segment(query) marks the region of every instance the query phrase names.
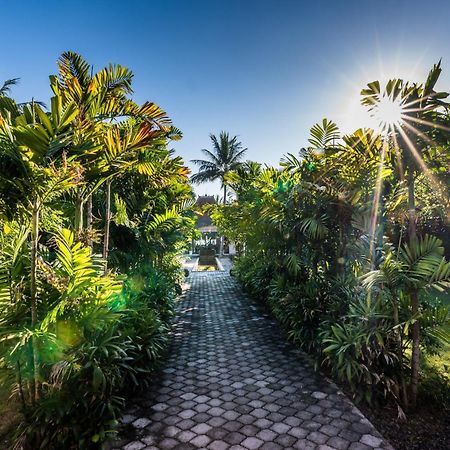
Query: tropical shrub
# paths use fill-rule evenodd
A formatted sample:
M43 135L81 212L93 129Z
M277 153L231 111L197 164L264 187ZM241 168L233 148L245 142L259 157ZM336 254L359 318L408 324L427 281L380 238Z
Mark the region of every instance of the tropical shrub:
M318 366L328 370L351 390L357 399L372 402L395 401L401 416L416 403L420 370L426 368L425 356L439 352L449 341L448 289L450 282L450 263L444 256L449 254L448 191L448 150L450 143L448 106L444 101L448 94L433 90L441 70L439 63L431 71L425 83L410 84L402 80L391 80L383 90L378 82L371 83L362 93L362 103L375 113L380 101L400 102L404 111L399 121L377 132L363 128L343 137L334 123L326 119L311 129L310 146L296 155L289 154L282 159L279 168L264 168L249 161L227 175L226 181L237 197L232 204L215 206L212 216L221 231L234 239L243 251L236 261L233 273L251 295L266 303L294 342L316 356ZM421 106L409 109L411 102ZM444 242L433 233L445 238Z
M67 51L58 60L58 75L50 77L53 95L48 112L41 103L33 101L20 105L7 95L8 89L0 89L0 363L2 384L21 405L23 420L17 428L14 449L99 448L112 435L125 402L124 389L143 388L163 355L182 275L178 256L188 242L194 220L189 210L193 196L182 160L167 148L169 140L181 138L181 134L158 106L150 102L138 105L130 98L133 73L126 68L112 65L95 73L83 57Z

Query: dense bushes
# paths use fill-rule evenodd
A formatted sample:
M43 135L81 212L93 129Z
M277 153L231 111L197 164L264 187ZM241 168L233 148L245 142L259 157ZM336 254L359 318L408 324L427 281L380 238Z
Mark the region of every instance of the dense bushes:
M18 432L20 446L26 448L69 448L76 443L79 448L89 448L102 441L113 433L119 415L124 405L123 390L144 387L149 375L154 369L165 347L170 321L174 308L175 290L173 282L156 269L147 266L143 272L129 277L122 287L115 281L98 273L90 257L82 261L78 259L77 253L87 249L73 243L73 234L65 230L57 240L57 258L54 266L61 264L60 248L67 250L65 261L70 257L74 262L72 271L84 273L73 280L75 288L83 290L82 303L78 304L80 297L64 287L58 294L67 298L62 312L62 301L58 302L59 312L51 310L45 318L47 339L39 338L39 347L50 346L45 353L46 360L41 362L43 383L41 397L27 413L27 420ZM67 274L59 272L51 281L53 286L61 286ZM77 300L75 306L68 301L69 295ZM26 359L26 347L23 354L17 360Z
M247 245L246 254L237 258L233 272L249 293L267 304L293 341L316 356L318 366L329 368L337 379L347 384L359 400L364 399L370 402L377 402L384 398L393 399L403 405L401 397L409 372L408 364L411 334L410 325L413 320L406 292L401 288L391 291L386 283L379 287L369 286L368 276L360 276L362 272L358 267L360 261L349 261L345 274L336 274L330 266L332 259L314 274L307 260L299 260L294 269L281 250L274 254L252 249ZM421 309L422 349L427 353L437 351L447 339L443 328L448 324L448 307L428 290L422 293ZM431 286L439 271L436 267L418 284ZM424 264L429 255L423 254L417 266ZM380 255L385 264L391 257L389 253ZM418 278L424 276L418 271L410 275ZM444 264L448 274L448 263L440 262L438 266Z
M376 82L363 91L363 102L374 109L381 96L387 101L414 101L423 105L412 112L405 108L401 121L378 134L371 130L358 130L351 135L341 136L336 125L325 119L311 129L310 147L301 151L300 158L290 154L281 161L281 168L264 168L250 161L228 175L227 182L237 195L235 203L215 206L213 217L224 234L238 243L243 252L237 259L233 271L248 292L268 305L293 341L316 356L318 366L328 369L340 381L346 384L356 397L371 402L393 401L398 407L400 416L416 404L420 370L426 366L420 354L428 356L443 350L448 343L449 307L445 300L450 280L450 264L443 255L449 251L440 239L428 233L433 229L440 229L440 235L448 235L448 174L445 170L450 142L448 111L435 98L445 98L447 94L434 92L433 88L441 69L435 65L425 85L410 85L401 80L392 80L383 92ZM421 119L420 130L409 131Z
M188 209L193 196L182 160L166 147L171 139L179 139L181 134L157 105L147 102L139 106L130 99L132 72L121 66L110 66L96 73L77 53L65 52L58 61L58 75L50 77L53 94L48 112L35 101L20 105L6 95L14 80L0 90L0 366L2 389L8 389L21 406L23 418L15 437L15 449L99 448L114 431L118 417L124 405L124 390L145 387L149 373L154 370L166 344L176 296L180 291L181 270L178 256L188 241L193 222Z
M294 277L288 275L286 268L282 266L274 273L272 278L267 279L267 269L262 269L263 262L270 267L269 261L259 261L260 273L254 268L247 271L249 263L255 260L254 256L241 256L238 260L234 271L249 293L266 302L275 316L284 327L289 338L295 343L316 357L318 367L328 367L339 381L347 382L358 400L376 401L381 394L386 395L395 389L395 380L390 379L390 375L398 373L398 359L395 353L395 342L393 334L393 324L389 317L389 310L381 300L371 301L362 289L356 285L356 278L349 276L342 278L329 278L322 274L317 275L306 281L300 282ZM255 288L255 284L247 281L250 272L261 283Z

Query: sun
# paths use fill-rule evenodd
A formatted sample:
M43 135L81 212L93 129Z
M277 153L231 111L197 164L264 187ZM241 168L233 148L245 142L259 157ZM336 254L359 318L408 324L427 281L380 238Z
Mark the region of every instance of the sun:
M402 104L400 100L391 98L384 95L376 105L373 111L373 115L383 133L389 133L389 131L401 125L403 121L403 113L404 109Z

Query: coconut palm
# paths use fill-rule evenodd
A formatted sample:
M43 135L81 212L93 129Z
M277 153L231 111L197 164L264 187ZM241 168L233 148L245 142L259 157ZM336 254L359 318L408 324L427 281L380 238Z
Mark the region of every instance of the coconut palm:
M242 143L239 141L237 136L230 138L229 133L222 131L218 137L213 134L209 134L213 145L213 151L202 149L202 151L207 158L206 160L192 160L193 163L199 166L199 171L191 177L191 181L198 184L210 181L220 180L223 191L223 203L226 204L227 189L226 176L230 171L234 171L242 164L242 160L248 148L243 148Z
M238 140L237 136L230 138L229 133L222 131L218 138L213 134L209 134L213 145L213 152L206 149L201 149L208 159L204 160L192 160L193 163L199 166L199 172L191 177L192 183L201 183L211 181L220 180L223 191L223 203L226 204L227 190L227 185L226 178L230 171L234 171L242 164L241 162L248 148L243 148L242 143ZM220 254L222 254L223 248L223 235L220 240Z

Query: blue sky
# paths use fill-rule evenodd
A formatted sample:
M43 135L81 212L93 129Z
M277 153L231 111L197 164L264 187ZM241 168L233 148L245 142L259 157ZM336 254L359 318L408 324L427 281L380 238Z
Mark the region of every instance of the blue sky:
M299 0L237 0L69 1L65 0L13 1L0 0L2 27L0 81L19 76L22 82L14 90L14 96L21 101L33 97L45 101L49 99L48 75L56 70L55 60L62 51L71 50L79 52L98 69L111 62L129 66L135 73L134 87L136 101L152 100L162 106L184 133L184 139L173 147L187 160L200 157L200 148L209 147L209 134L226 130L238 136L249 149L247 158L275 165L286 152L294 153L307 143L309 127L326 116L334 120L347 132L367 123L367 117L359 105L358 91L370 80L397 76L421 81L433 63L442 57L444 70L440 87L450 89L450 2L442 0L417 1L413 0L317 0L308 2ZM217 185L204 185L196 189L198 193L218 193Z

